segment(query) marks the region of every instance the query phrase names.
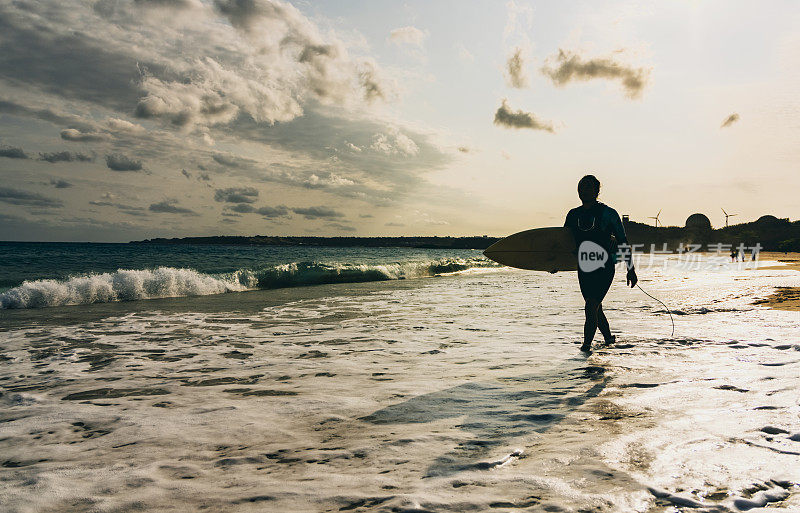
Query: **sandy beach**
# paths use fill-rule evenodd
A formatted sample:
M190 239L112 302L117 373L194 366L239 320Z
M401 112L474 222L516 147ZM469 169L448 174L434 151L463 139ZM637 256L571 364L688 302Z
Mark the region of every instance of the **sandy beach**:
M755 301L754 304L763 305L773 308L794 311L800 311L800 287L778 287L775 293L768 298Z
M800 311L800 287L793 287L783 286L776 288L776 292L767 298L758 300L753 303L778 309L793 311ZM757 269L764 271L775 270L787 270L800 271L800 253L763 252L760 256L760 260L774 261L778 264L761 266Z

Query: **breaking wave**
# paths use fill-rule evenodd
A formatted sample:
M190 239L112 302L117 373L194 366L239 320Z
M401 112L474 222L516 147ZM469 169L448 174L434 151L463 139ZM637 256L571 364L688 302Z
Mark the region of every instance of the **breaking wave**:
M268 289L338 283L350 283L393 280L424 277L461 272L471 269L497 267L494 263L482 258L468 259L444 259L426 262L411 262L380 265L366 264L332 264L313 262L296 262L258 269L241 269L231 273L217 274L206 274L190 269L162 267L151 270L130 270L120 269L116 272L75 276L62 280L43 280L25 281L20 285L0 293L0 309L18 309L177 297L208 295L259 289Z

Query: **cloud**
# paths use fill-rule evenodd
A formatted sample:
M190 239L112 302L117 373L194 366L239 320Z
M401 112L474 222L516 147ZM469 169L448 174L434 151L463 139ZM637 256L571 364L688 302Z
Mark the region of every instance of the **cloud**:
M212 56L216 51L210 51L202 58L193 58L184 65L192 70L189 79L175 79L145 72L139 84L143 97L139 100L135 113L140 118L161 119L175 126L187 129L230 123L242 113L252 117L256 122L270 124L289 121L303 114L303 103L310 99L327 104L348 103L362 99L386 98L389 85L381 82L374 63L351 58L344 44L333 36L323 37L318 28L296 8L288 3L275 0L215 0L212 5L247 43L232 50L243 59L230 59L230 54Z
M384 224L384 226L391 227L404 227L405 225L404 223L392 222L388 222Z
M620 82L628 98L640 98L648 82L651 69L645 68L637 68L617 62L612 58L606 57L586 59L574 53L560 49L558 55L548 59L549 64L541 69L542 73L551 79L556 86L561 87L572 81L588 81L594 79L603 79L616 80Z
M141 7L158 8L178 10L197 8L203 6L199 2L199 0L133 0L134 4Z
M347 141L345 141L345 147L352 151L360 153L364 149L351 143Z
M370 148L375 151L383 153L387 155L392 155L413 156L419 154L419 148L413 140L396 129L388 131L388 133L379 133L374 135Z
M141 160L134 160L122 154L110 154L106 156L106 164L108 168L114 171L138 171L142 170L143 164Z
M740 120L740 117L738 113L733 113L727 117L722 123L720 127L720 128L724 128L732 126L734 124Z
M373 103L395 99L397 88L392 79L403 71L381 66L372 52L349 33L341 38L326 20L319 24L286 1L244 0L65 0L57 2L0 2L0 66L0 112L26 132L12 142L26 148L45 134L63 132L63 146L92 155L83 145L95 150L100 167L87 165L78 188L115 187L114 192L136 190L138 205L159 204L181 169L191 170L192 179L181 183L194 208L209 223L219 218L219 209L200 208L198 198L212 196L206 189L253 184L261 190L260 203L284 202L283 197L301 197L306 205L332 204L329 193L343 199L341 211L400 203L426 186L425 175L454 160L453 150L438 146L435 130L405 122ZM91 181L105 164L112 170L157 171L143 182L141 173L115 173L113 186ZM19 162L21 172L30 173L43 166L42 162ZM176 224L151 227L165 234L182 229ZM70 162L57 151L47 154L45 161ZM115 213L97 206L97 218ZM299 4L303 10L314 11L306 2ZM205 145L216 140L216 148Z
M219 202L238 203L254 203L257 199L259 195L259 191L252 187L243 187L237 188L216 189L214 197L215 201Z
M71 162L75 161L80 162L90 162L94 161L94 157L81 153L75 153L67 151L60 151L62 152L40 153L39 160L51 163L64 162Z
M425 38L425 33L421 30L412 26L405 26L390 31L389 41L399 46L402 45L413 45L421 48Z
M354 181L332 173L322 173L318 174L311 174L303 181L303 185L308 188L314 189L319 188L328 188L343 187L355 185Z
M290 120L302 114L301 106L293 97L275 97L269 87L269 82L241 76L224 65L209 57L190 62L194 79L187 82L166 80L146 73L138 84L144 94L135 107L135 116L143 119L161 119L178 128L190 130L198 126L204 127L230 123L241 111L253 117L256 121L270 123Z
M111 207L115 208L126 214L136 216L145 216L147 215L144 208L135 206L128 205L111 201L99 201L95 200L88 203L94 206ZM113 197L113 195L106 194L102 197L109 199Z
M520 47L516 47L513 53L507 60L505 73L507 82L510 87L521 89L529 86L529 81L526 63L526 58L524 50Z
M313 206L311 207L307 207L293 208L291 209L294 213L302 215L307 219L315 219L338 218L344 217L344 214L335 210L322 206Z
M231 211L239 213L251 213L255 211L255 207L249 204L244 203L241 203L226 207Z
M4 99L0 99L0 113L37 119L51 123L55 125L71 125L75 127L90 128L92 124L83 121L81 117L70 114L58 112L50 108L42 108L41 106L33 107L25 105Z
M109 130L119 132L140 133L145 131L144 127L138 124L127 121L122 119L112 117L107 120L107 126Z
M457 53L458 58L463 62L468 63L474 62L475 58L473 54L461 43L456 43L454 47Z
M22 148L14 147L5 147L0 149L0 157L3 157L17 159L26 159L30 158L23 150Z
M181 172L182 175L188 179L190 179L192 178L192 174L185 169L182 169Z
M106 141L111 138L109 134L97 132L82 132L79 130L72 128L61 130L60 136L64 140L74 142L93 142Z
M531 6L515 2L514 0L509 0L506 5L507 9L507 18L506 25L504 29L504 39L508 39L518 33L526 33L532 25L533 15L533 10Z
M387 126L379 121L357 118L337 117L326 109L307 110L305 115L290 122L275 125L267 130L249 120L239 119L234 125L234 131L242 137L291 153L295 158L269 162L244 161L234 172L255 180L267 181L308 188L311 175L332 179L313 186L342 197L363 199L371 204L387 204L403 200L411 190L419 186L425 173L440 168L453 159L451 152L446 152L434 142L432 134L405 127ZM361 152L349 150L343 144L343 140L361 148ZM331 174L352 181L353 185L344 185ZM400 131L402 137L393 136Z
M163 213L184 214L194 216L199 215L192 210L176 205L177 200L173 199L167 199L158 203L154 203L149 206L148 210L152 212Z
M175 127L189 129L228 123L241 113L268 125L302 116L305 102L314 101L338 105L389 97L390 82L382 80L377 64L367 57L352 57L345 43L332 32L323 34L315 24L290 3L278 0L218 0L206 3L195 0L140 0L132 3L103 1L92 4L65 1L54 7L9 5L0 9L0 41L14 49L0 54L0 76L18 84L35 85L54 95L98 104L124 114L134 109L136 117L162 120ZM163 7L191 12L179 20L170 12L142 18L143 11ZM109 130L136 129L134 125L123 127L117 118L109 123ZM80 136L72 131L65 136Z
M394 96L393 89L393 84L383 78L380 73L376 64L371 60L363 60L357 67L358 76L360 85L363 91L363 97L369 104L377 100L389 100Z
M288 207L281 205L275 207L271 207L267 206L256 209L255 212L263 217L268 218L283 217L288 215L289 211Z
M68 188L73 186L73 184L62 179L50 179L50 184L54 186L56 188Z
M48 197L37 193L26 191L5 187L0 187L0 202L3 202L16 205L44 208L55 208L63 206L63 203L59 200Z
M337 230L347 232L354 232L358 230L353 226L335 222L330 223L326 223L324 226L336 229Z
M461 153L469 153L473 150L470 147L466 146L460 146L456 149Z
M247 164L253 162L234 155L218 153L214 153L212 156L212 159L219 164L228 167L234 168L238 168L242 167Z
M494 124L508 128L520 129L525 128L537 130L541 130L553 133L555 132L552 122L539 120L531 113L520 110L513 111L508 104L507 99L504 98L494 117Z
M290 211L288 207L281 205L273 207L267 206L257 208L249 204L243 203L227 206L228 212L223 212L223 215L230 215L229 212L236 212L237 214L248 213L255 213L265 218L272 218L288 216Z

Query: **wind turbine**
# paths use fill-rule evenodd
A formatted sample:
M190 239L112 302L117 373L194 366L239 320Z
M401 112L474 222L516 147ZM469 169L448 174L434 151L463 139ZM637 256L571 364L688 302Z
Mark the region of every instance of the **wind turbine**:
M660 224L659 217L661 212L661 208L656 216L651 216L647 217L650 219L654 219L655 221L655 225L657 228ZM663 224L660 225L663 226Z
M728 221L729 217L732 217L737 215L739 214L729 214L723 209L725 208L721 208L725 216L725 226L728 227Z

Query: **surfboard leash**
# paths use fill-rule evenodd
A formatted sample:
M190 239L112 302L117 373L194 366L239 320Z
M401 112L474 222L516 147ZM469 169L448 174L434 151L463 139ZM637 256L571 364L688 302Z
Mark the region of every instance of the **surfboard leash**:
M670 310L662 301L655 297L650 294L640 287L641 286L637 283L637 287L646 295L661 304L665 309L668 313L672 324L672 332L670 338L674 337L675 326L672 314Z

